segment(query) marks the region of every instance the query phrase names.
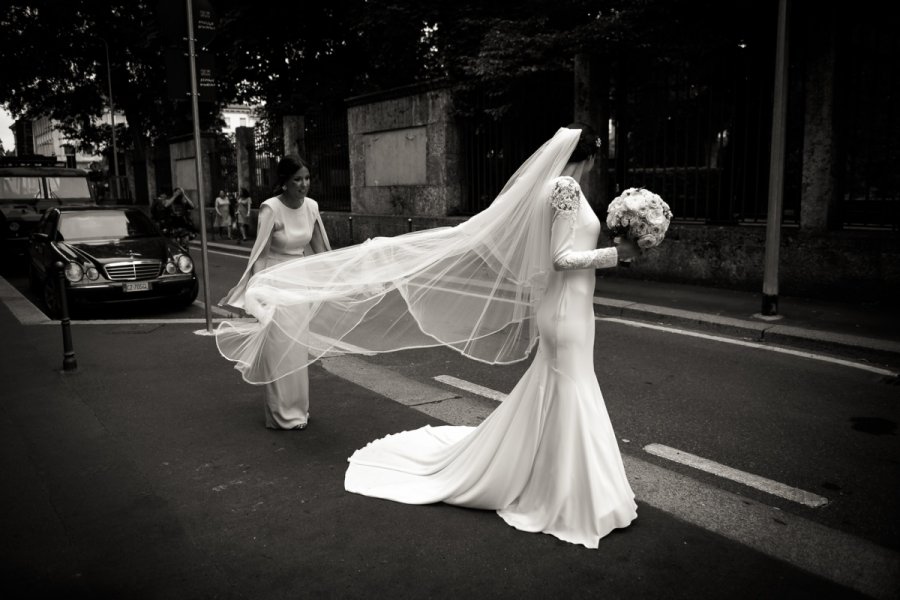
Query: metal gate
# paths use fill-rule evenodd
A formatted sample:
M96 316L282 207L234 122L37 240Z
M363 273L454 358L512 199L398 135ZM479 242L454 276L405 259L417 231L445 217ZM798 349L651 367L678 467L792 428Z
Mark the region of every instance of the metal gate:
M318 202L320 209L331 211L351 211L351 206L347 112L345 108L335 109L317 108L307 112L304 119L305 131L306 159L310 165L311 177L310 195Z

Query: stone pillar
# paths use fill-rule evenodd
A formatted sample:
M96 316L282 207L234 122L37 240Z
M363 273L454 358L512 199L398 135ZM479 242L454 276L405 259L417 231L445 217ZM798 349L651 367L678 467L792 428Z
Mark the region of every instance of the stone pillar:
M805 11L805 16L809 18L805 32L806 69L804 86L805 92L804 140L802 164L801 208L800 223L803 230L811 232L824 232L836 226L839 220L838 207L839 196L838 161L838 149L835 122L836 32L833 7L820 10Z
M237 127L235 133L235 143L238 190L245 188L250 192L252 178L251 171L251 157L255 150L255 140L254 129L250 127Z
M289 115L283 117L283 130L285 154L298 154L306 161L305 128L305 121L304 116Z

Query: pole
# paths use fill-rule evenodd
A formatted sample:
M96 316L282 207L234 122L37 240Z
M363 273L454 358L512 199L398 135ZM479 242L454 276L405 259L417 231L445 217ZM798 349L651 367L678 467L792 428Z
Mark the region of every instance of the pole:
M77 363L73 346L67 300L64 270L64 265L60 260L54 263L58 280L58 287L60 314L64 348L63 371L66 372L77 370Z
M773 110L768 197L764 277L762 303L762 316L778 316L778 295L779 289L778 270L783 199L787 96L788 90L788 43L787 36L788 0L779 0Z
M114 112L114 103L112 89L111 72L108 47L106 40L101 38L104 44L106 59L107 74L110 111L113 166L115 179L114 184L117 203L120 199L119 188L119 170L117 156L117 149L115 125Z
M212 333L209 276L207 242L206 213L206 197L201 176L201 163L202 157L199 118L198 95L195 56L195 47L192 0L186 0L188 42L191 88L191 96L195 153L195 174L197 183L198 203L200 210L201 248L201 259L203 271L204 299L206 329L207 333Z

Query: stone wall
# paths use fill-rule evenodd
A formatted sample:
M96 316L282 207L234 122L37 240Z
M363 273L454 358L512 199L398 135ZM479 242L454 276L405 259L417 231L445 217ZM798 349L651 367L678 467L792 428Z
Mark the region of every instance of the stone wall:
M379 235L393 235L407 231L409 218L418 219L442 218L457 211L461 202L461 190L458 173L459 145L456 127L452 121L450 93L444 89L420 86L351 99L348 104L348 129L351 177L351 201L352 217L361 225L354 232L354 241L365 240L364 231L377 231Z
M822 234L786 227L782 229L779 266L779 294L786 296L855 300L900 299L900 239L890 232L844 231ZM674 224L661 247L649 251L631 269L617 269L610 276L677 282L751 291L762 291L765 248L765 227L727 227Z

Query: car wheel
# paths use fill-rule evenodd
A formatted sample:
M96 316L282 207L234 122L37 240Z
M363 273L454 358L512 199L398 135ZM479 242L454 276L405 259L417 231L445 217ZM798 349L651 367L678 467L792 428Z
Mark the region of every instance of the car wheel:
M51 276L45 279L43 287L43 300L47 311L47 315L52 319L60 319L62 314L58 285Z

